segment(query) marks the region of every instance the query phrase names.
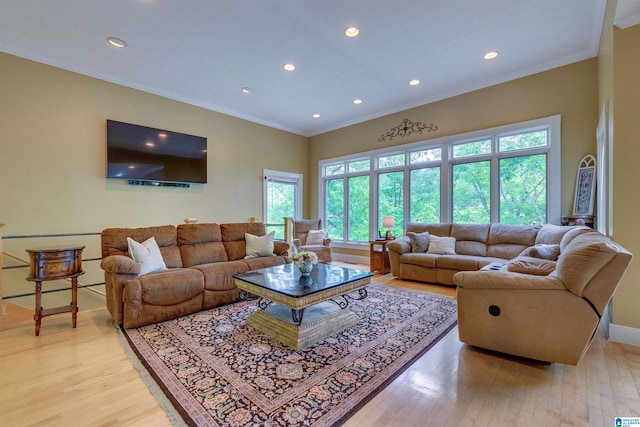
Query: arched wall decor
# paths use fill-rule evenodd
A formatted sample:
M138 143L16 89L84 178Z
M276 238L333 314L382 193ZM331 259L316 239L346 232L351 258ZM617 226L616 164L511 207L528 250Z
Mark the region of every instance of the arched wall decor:
M438 130L438 126L431 123L427 125L421 122L413 122L405 118L399 125L392 128L387 132L383 134L378 138L378 142L384 142L388 140L390 141L397 137L404 137L410 135L414 133L422 134L423 131L430 132Z
M573 213L575 215L593 215L595 187L596 173L596 158L591 155L585 155L579 164L576 183L576 190Z

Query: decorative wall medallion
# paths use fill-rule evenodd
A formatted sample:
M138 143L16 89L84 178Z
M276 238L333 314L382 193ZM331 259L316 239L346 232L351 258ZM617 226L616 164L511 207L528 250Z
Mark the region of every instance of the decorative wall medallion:
M424 130L425 132L438 131L438 126L431 123L427 125L421 122L413 122L405 118L399 125L390 129L387 133L382 135L378 138L378 142L383 142L387 140L391 140L395 137L403 137L416 133L422 134Z

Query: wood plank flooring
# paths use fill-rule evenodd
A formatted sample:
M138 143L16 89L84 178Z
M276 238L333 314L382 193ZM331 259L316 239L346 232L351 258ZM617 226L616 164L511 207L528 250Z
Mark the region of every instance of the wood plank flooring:
M347 421L346 426L612 426L616 416L640 417L640 348L607 341L600 332L584 359L576 366L537 363L479 350L460 343L454 329ZM77 330L71 328L71 316L65 314L44 318L40 337L35 337L33 320L9 322L8 330L0 333L0 426L170 426L171 422L154 398L122 349L106 308L80 312ZM454 288L408 282L376 274L374 280L379 283L454 296ZM364 269L369 266L355 266Z

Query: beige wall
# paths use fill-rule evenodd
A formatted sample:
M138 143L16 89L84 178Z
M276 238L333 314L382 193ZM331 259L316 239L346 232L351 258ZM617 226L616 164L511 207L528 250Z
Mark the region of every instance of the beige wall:
M640 57L637 50L640 45L640 24L624 30L614 28L613 33L613 102L615 114L614 123L613 138L613 235L614 239L635 254L636 259L632 262L613 300L612 313L612 321L616 324L640 329L640 309L638 305L640 301L640 266L637 259L640 255L640 193L638 189L638 173L640 154Z
M451 135L560 114L562 118L562 180L561 184L562 202L562 214L568 214L572 212L577 166L584 154L596 154L595 132L598 116L598 64L595 58L577 63L412 109L320 135L311 138L310 185L310 211L316 214L318 209L317 199L318 161L323 159L397 145ZM416 134L403 138L396 138L390 142L379 143L376 139L406 118L414 122L433 123L439 127L437 131L421 135Z
M251 215L262 219L262 168L301 173L307 173L308 138L296 135L175 101L5 54L0 54L0 131L0 219L6 224L4 235L55 233L90 232L113 226L140 226L181 223L184 217L197 217L203 222L246 221ZM105 124L106 118L208 137L208 184L196 184L187 189L182 188L130 186L123 180L105 180Z

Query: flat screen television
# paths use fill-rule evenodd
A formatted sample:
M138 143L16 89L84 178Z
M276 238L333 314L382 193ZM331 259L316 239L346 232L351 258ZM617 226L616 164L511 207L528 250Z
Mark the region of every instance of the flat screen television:
M207 183L207 138L110 120L107 120L106 130L107 166L107 178L138 180L156 182L183 183Z

